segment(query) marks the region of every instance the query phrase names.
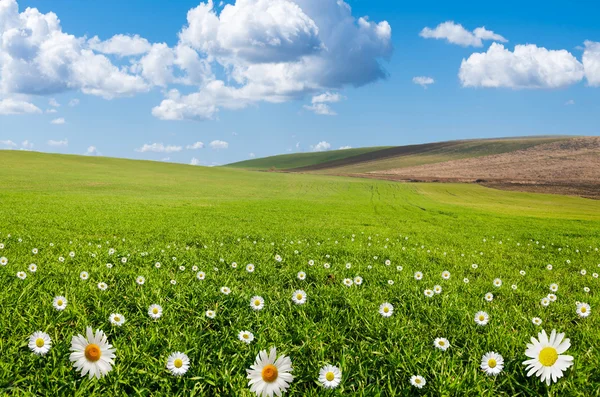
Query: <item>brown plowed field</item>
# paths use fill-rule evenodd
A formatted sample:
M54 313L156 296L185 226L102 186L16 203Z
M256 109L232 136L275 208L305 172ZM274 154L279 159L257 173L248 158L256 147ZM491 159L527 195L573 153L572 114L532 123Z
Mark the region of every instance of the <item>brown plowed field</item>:
M600 137L579 137L535 146L527 149L487 156L449 161L433 164L350 175L355 176L404 181L481 183L487 186L503 189L574 195L600 199Z

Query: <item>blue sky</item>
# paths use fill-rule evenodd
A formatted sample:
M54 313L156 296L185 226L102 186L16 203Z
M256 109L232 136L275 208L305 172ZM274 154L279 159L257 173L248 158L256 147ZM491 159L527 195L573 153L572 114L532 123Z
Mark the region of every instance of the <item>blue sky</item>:
M63 0L0 0L0 102L0 147L63 153L88 154L211 165L282 153L367 146L396 145L466 138L554 134L600 135L600 3L582 0L569 7L560 2L452 2L412 2L352 0L248 0L210 5L197 1L143 1L139 0L90 2ZM415 84L414 77L421 77L432 84Z

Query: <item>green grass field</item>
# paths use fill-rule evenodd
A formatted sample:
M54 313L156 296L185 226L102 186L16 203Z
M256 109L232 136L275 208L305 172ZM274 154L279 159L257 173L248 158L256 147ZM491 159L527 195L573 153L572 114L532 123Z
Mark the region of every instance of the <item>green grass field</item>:
M600 258L600 201L572 197L499 191L475 185L443 184L409 184L318 175L253 172L229 168L208 168L152 162L7 151L0 151L0 254L9 262L0 268L0 395L146 395L251 396L246 374L259 351L274 346L292 359L294 379L287 396L388 396L419 395L600 396L598 315ZM524 364L526 345L540 330L566 332L574 364L555 385L547 386L534 377L528 379ZM100 380L81 378L68 359L72 336L85 332L87 326L104 330L117 351L113 370ZM338 366L343 373L341 385L331 392L317 384L319 369L327 363ZM504 356L505 370L496 377L488 377L478 368L484 353L494 350ZM52 349L43 357L35 356L26 345L34 331L46 331L53 339ZM185 352L191 360L190 370L179 378L166 369L167 356L176 351ZM553 283L558 283L557 301L546 307L539 305ZM590 303L593 312L586 319L576 316L575 301ZM162 317L155 321L148 317L148 306L156 302L165 309ZM290 297L297 288L307 292L307 303L295 306ZM482 309L491 315L487 326L475 325L474 314ZM69 302L64 312L53 309L52 299L63 294ZM446 337L452 345L446 352L433 348L436 337ZM411 375L422 375L428 383L421 390L409 385ZM386 319L377 312L384 301L394 305L394 314ZM265 298L264 310L251 310L250 299L256 294ZM256 338L250 345L237 340L240 330L250 330ZM127 320L120 328L109 323L110 313L121 313ZM362 276L363 285L344 286L343 279ZM443 291L428 299L423 291L440 285ZM207 273L205 280L198 280L194 266ZM214 320L204 316L207 309L217 312ZM257 267L252 274L244 269L250 262ZM419 270L425 275L420 282L412 276ZM492 303L483 299L487 292L495 294ZM88 281L78 278L82 271L90 272ZM105 292L96 287L100 281L109 285ZM532 317L542 318L542 326L532 324ZM224 285L232 290L228 296L219 291ZM27 270L30 263L38 264L36 273ZM296 278L299 271L307 272L305 281ZM442 271L450 271L450 280L441 279ZM134 280L141 275L147 281L141 286ZM502 287L492 285L495 278L502 279ZM27 276L23 281L15 275L22 270Z

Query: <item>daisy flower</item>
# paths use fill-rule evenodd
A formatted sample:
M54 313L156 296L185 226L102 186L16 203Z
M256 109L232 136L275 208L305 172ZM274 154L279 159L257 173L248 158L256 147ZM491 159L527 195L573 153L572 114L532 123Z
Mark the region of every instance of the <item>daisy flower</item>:
M347 263L346 265L346 269L350 269L351 267L351 263Z
M279 255L275 255L275 259L277 262L281 262L282 261L282 257Z
M155 268L159 269L161 267L161 263L160 262L156 262L154 266L155 266Z
M59 262L64 262L65 261L64 257L61 256L58 258Z
M532 322L533 324L538 326L542 324L542 320L538 317L534 317L533 319L532 317Z
M205 272L201 271L197 273L196 276L198 280L204 280L206 276Z
M543 298L542 298L540 303L541 303L542 306L547 307L550 303L550 299L546 297L545 297Z
M436 338L434 341L434 346L439 349L443 351L447 350L450 346L449 341L445 338Z
M264 308L264 299L260 296L253 296L250 303L251 308L258 311Z
M115 350L111 344L109 344L106 336L103 331L97 329L95 335L91 327L87 327L86 332L86 337L81 335L73 336L71 343L71 353L69 358L75 368L80 372L82 377L89 373L89 378L95 377L99 379L111 371L115 356Z
M207 310L205 313L206 317L211 318L211 319L215 318L216 314L215 311L211 310Z
M108 287L106 283L102 282L99 282L97 286L100 290L105 291Z
M450 275L451 276L449 271L443 271L441 275L442 279L446 280L450 279Z
M296 290L293 294L292 298L293 302L299 305L306 303L307 297L306 293L302 290Z
M494 279L493 283L495 287L499 287L503 284L502 283L501 279L497 278L495 279Z
M248 344L252 342L254 339L254 335L249 331L240 331L238 334L238 338L239 340Z
M181 271L185 271L185 266L181 265L180 267L179 265L179 270Z
M226 295L229 295L231 292L230 288L229 288L225 286L224 286L220 288L220 292Z
M388 259L386 260L384 261L386 262L384 262L386 266L390 266L391 265L391 261Z
M502 372L504 361L503 357L499 354L493 351L485 354L482 358L480 368L488 375L493 376L497 375Z
M442 287L438 285L435 285L433 289L433 290L436 294L440 294L442 291Z
M384 317L390 317L393 313L393 305L390 304L390 303L384 302L386 303L382 303L379 308L379 313Z
M397 271L402 271L403 269L403 267L399 265L399 266L396 267Z
M419 271L415 272L414 277L416 281L417 279L417 281L422 279L423 277L423 273Z
M27 276L25 272L21 271L18 271L16 275L19 279L24 280Z
M553 268L554 267L550 264L549 264L546 266L547 270L552 270Z
M552 302L555 302L557 300L557 296L554 294L548 294L547 298Z
M489 302L493 301L494 297L493 294L488 292L485 296L485 300Z
M50 349L52 344L50 336L46 333L41 331L37 331L30 336L28 346L29 348L34 354L42 356L46 354Z
M184 375L188 370L190 366L190 361L187 355L183 353L179 352L175 352L168 357L166 367L173 375L178 376Z
M552 292L557 292L558 290L558 284L554 283L549 286L551 287L549 287Z
M585 303L579 303L578 302L576 311L577 311L578 316L584 318L589 316L591 312L591 308L589 304Z
M356 276L354 279L354 284L357 285L361 285L363 282L363 278L359 276Z
M523 270L520 270L520 274L521 276L525 276L526 274L527 273Z
M590 292L590 288L588 287L584 287L583 289L585 293L589 293Z
M418 375L413 375L410 379L410 384L420 389L426 384L426 381L422 376Z
M247 266L246 264L246 271L251 273L254 272L255 268L256 267L252 264L248 264Z
M330 268L330 264L328 263L326 263L322 266L326 269L329 269Z
M90 277L89 276L88 272L84 271L82 271L79 276L81 280L86 280Z
M469 283L469 279L468 278L464 278L463 281L465 283Z
M177 283L175 279L171 279L173 280L170 280L170 282L172 285L176 285L176 283Z
M351 287L353 284L353 280L349 278L345 278L343 281L343 284L348 287Z
M249 381L250 390L260 397L271 397L275 394L279 396L286 391L293 379L292 370L292 363L289 357L283 355L277 358L276 348L272 347L268 355L266 350L260 351L256 358L255 362L247 371L247 378Z
M106 266L109 270L110 269L113 267L113 264L111 263L107 263Z
M67 300L64 296L56 296L53 300L53 305L56 310L61 311L65 309L67 305L68 301Z
M309 266L313 266L314 264L314 260L309 260L308 263Z
M531 337L532 343L528 344L525 355L531 359L522 362L526 367L528 378L534 374L539 377L542 382L546 382L548 386L563 376L563 371L573 365L573 357L571 356L562 354L570 347L570 341L568 338L564 339L564 333L557 334L556 330L552 330L550 337L548 337L544 329L538 335L538 339Z
M39 252L37 248L33 248L32 251L32 253L35 255L39 253L37 252Z
M473 264L470 266L474 269L477 269L478 267L478 265L477 264Z
M33 264L30 264L28 268L30 272L35 273L37 270L37 265L32 263Z
M306 273L302 271L301 271L297 273L297 278L300 280L305 280L306 276Z
M434 294L433 290L429 289L427 289L424 291L424 295L427 297L433 297L434 295Z
M327 365L320 369L319 374L318 380L325 388L332 389L336 388L341 382L342 374L339 368L331 365Z
M0 257L0 265L5 266L8 264L8 259L5 257Z
M127 258L126 257L122 257L121 259L121 263L124 264L127 262Z
M109 320L111 323L112 324L116 326L121 326L124 324L125 320L124 316L118 313L113 313L109 316Z
M394 281L392 280L388 280L388 284L391 285L395 284L394 283Z
M480 311L475 314L474 322L475 321L478 325L482 326L486 325L489 321L489 316L486 312L482 311Z
M157 304L151 304L153 305L149 306L148 312L149 316L153 319L157 319L161 317L162 316L162 312L163 310L161 306Z

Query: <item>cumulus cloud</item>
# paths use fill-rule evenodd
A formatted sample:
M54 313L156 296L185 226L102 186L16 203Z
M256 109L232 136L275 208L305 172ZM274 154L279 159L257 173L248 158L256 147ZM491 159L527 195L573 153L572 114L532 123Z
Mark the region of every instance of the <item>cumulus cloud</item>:
M145 144L141 147L134 150L137 152L142 152L142 153L146 152L167 153L178 152L182 150L182 146L170 145L165 145L162 143L153 143L151 144Z
M84 154L84 155L95 156L100 156L101 154L97 149L95 146L89 146Z
M421 86L425 89L426 89L428 85L434 84L434 82L435 82L433 78L424 76L417 76L419 77L415 77L412 79L413 83Z
M65 124L65 119L63 118L58 118L54 119L50 122L51 124L60 125Z
M10 140L0 140L0 146L11 148L13 148L17 146L18 145L14 142Z
M190 165L200 165L200 160L194 157L193 157L190 162Z
M220 140L214 140L208 145L213 149L227 149L229 145L228 142L227 142Z
M600 86L600 42L585 41L585 49L582 57L582 61L584 68L586 78L590 86Z
M467 30L460 24L458 24L453 21L447 21L439 24L437 27L433 29L426 27L420 32L420 36L424 38L443 39L447 40L450 43L460 45L465 47L469 46L478 47L483 47L483 40L491 40L499 42L508 42L504 37L489 30L484 27L479 27L473 30L472 32Z
M326 151L330 149L331 148L331 144L325 141L322 141L315 145L311 145L311 149L313 152L317 152Z
M324 115L333 116L337 115L337 113L331 109L329 105L322 103L318 103L316 104L308 105L304 105L303 108L312 112L319 115Z
M33 114L43 112L38 107L31 103L25 101L17 100L11 98L8 98L0 100L0 115L6 115L29 114Z
M341 150L350 149L353 147L349 146L342 146L338 149Z
M55 107L59 107L61 106L60 103L59 104L55 98L50 98L48 103L49 103L50 106Z
M516 89L555 88L563 87L580 81L584 76L584 67L572 54L565 50L551 50L531 44L525 45L516 45L513 52L507 49L501 44L493 43L486 52L473 54L467 59L462 61L459 72L460 81L464 87L504 87Z
M132 36L128 35L118 34L103 42L96 36L89 40L88 44L90 48L98 52L106 54L111 54L121 56L128 56L144 54L150 50L151 45L146 39L136 35Z
M57 110L53 108L48 108L50 109L46 109L46 113L50 114L57 113Z
M304 109L312 111L316 114L323 115L331 115L329 116L337 115L337 113L331 109L331 107L326 103L333 103L338 102L343 99L346 99L338 93L325 92L319 95L313 96L311 100L311 105L303 105Z
M204 148L204 143L199 141L194 143L190 145L188 145L187 144L186 149L191 150L201 149Z
M62 140L48 140L47 143L49 146L56 147L64 147L68 146L68 140L66 139Z

